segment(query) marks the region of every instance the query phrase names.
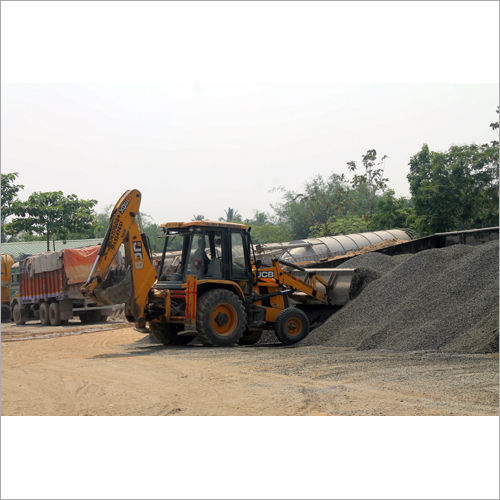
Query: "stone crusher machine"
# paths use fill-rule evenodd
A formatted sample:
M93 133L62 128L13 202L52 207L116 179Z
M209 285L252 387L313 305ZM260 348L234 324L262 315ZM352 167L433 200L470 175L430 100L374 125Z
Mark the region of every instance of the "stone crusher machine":
M278 259L266 266L256 259L248 227L241 224L196 221L166 223L161 226L165 240L162 257L158 267L153 265L147 239L142 230L139 215L141 196L138 190L129 190L119 199L112 212L108 229L88 279L81 289L84 295L103 305L125 302L125 313L128 320L135 323L137 329L149 332L164 345L185 345L196 337L205 345L214 346L246 345L258 342L264 330L273 328L279 341L285 344L295 344L308 335L311 325L322 321L349 300L355 269L309 269ZM109 266L122 242L125 248L125 273L118 275ZM181 252L176 266L165 266L165 255L170 251Z

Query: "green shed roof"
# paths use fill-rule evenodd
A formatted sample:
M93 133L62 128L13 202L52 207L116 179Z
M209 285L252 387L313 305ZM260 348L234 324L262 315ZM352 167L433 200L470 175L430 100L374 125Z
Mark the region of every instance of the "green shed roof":
M16 261L26 256L42 253L47 251L47 246L46 241L30 241L28 242L13 242L1 243L1 252L11 255ZM62 240L50 241L50 251L59 251L68 248L79 248L88 246L99 245L103 242L103 238L95 238L97 239L68 240L64 243Z

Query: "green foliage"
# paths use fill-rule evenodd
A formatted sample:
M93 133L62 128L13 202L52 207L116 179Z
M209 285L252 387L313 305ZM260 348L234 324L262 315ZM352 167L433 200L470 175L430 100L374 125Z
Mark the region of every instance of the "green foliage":
M347 163L348 168L354 175L350 182L353 188L362 188L368 209L367 219L371 220L377 204L377 193L386 190L388 178L384 178L384 161L388 158L385 154L377 163L377 153L375 149L369 149L362 157L362 162L364 169L364 173L360 174L356 174L357 168L355 161L351 161Z
M253 217L249 219L245 219L244 223L250 226L262 226L268 224L270 224L271 220L271 217L266 213L262 211L255 210L254 212L254 216Z
M31 234L26 232L22 232L14 236L11 240L14 241L28 242L29 241L43 241L47 238L43 235Z
M377 203L373 216L370 221L366 215L360 215L351 210L345 215L339 216L334 216L329 219L326 225L316 225L311 227L309 237L318 237L342 234L349 234L361 232L374 231L395 228L405 228L410 227L414 221L414 214L410 200L403 197L396 198L394 190L390 189L376 199Z
M495 122L490 123L490 128L494 131L499 131L499 122L498 120ZM498 106L495 113L500 114L500 109ZM492 145L497 145L498 147L498 141L494 141L493 140Z
M23 233L43 235L47 242L47 250L50 250L50 239L59 239L66 240L70 234L86 231L93 224L95 215L92 209L98 201L94 200L82 200L73 194L66 196L60 191L54 192L36 192L31 194L26 202L14 202L14 218L7 226L9 234Z
M328 221L326 225L316 225L311 227L309 237L319 237L343 234L349 234L370 231L368 221L363 217L357 216L353 214L348 214L340 217L331 217Z
M415 209L415 223L418 231L423 234L498 225L498 141L488 144L478 145L474 144L450 147L447 152L431 152L426 144L410 160L410 172L408 178Z
M144 235L145 233L148 238L151 249L151 252L156 253L162 252L164 243L164 238L159 238L162 233L161 229L159 225L153 222L149 222L143 225Z
M267 223L260 225L251 225L251 235L253 243L255 244L274 243L288 241L293 238L287 228L284 224L273 224Z
M2 242L6 241L5 222L8 217L14 214L14 207L17 202L19 202L18 197L19 191L25 187L20 184L15 184L15 181L19 174L16 172L11 172L13 173L1 174L1 223L2 227L1 238Z
M414 220L414 210L411 201L404 197L396 198L394 190L390 189L382 194L378 200L377 207L369 226L371 230L379 230L411 227Z
M105 236L109 223L111 212L113 208L113 205L107 205L102 212L100 212L95 215L93 223L89 229L92 236L85 236L87 237L98 238L102 238Z
M155 223L153 219L150 215L140 211L139 222L139 226L142 231L146 236L150 245L150 249L152 253L157 253L162 252L164 243L164 238L160 238L162 231L159 225Z
M197 215L193 215L192 218L193 221L202 221L206 220L205 216L201 214L195 214Z
M240 223L242 222L242 218L240 213L236 210L230 207L229 208L225 210L225 217L223 217L219 218L219 221L232 222L236 222Z
M312 226L322 226L325 231L330 217L345 213L348 186L343 175L333 174L326 179L319 175L315 177L305 185L304 193L296 193L292 191L284 191L284 202L273 207L280 222L284 223L289 229L292 239L299 239L307 237Z

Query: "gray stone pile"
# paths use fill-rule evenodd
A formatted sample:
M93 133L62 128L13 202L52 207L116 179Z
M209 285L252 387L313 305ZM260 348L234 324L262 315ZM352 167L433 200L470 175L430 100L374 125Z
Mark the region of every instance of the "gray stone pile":
M498 240L477 246L457 245L441 249L432 249L415 254L390 257L384 254L372 253L357 256L344 263L341 267L359 267L361 277L356 297L308 336L302 343L308 345L320 344L361 349L385 349L403 351L434 350L450 352L481 353L498 351L498 309L499 293L498 270Z

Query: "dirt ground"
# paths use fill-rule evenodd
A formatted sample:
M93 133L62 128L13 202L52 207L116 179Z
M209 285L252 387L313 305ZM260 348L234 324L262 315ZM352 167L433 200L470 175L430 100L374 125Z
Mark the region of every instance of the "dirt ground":
M379 351L360 351L321 346L283 346L276 344L227 348L209 348L194 346L168 348L150 343L147 337L122 322L83 325L75 321L66 326L48 327L32 324L24 326L2 324L2 415L498 415L498 354L480 355L439 354L431 352L398 353Z

